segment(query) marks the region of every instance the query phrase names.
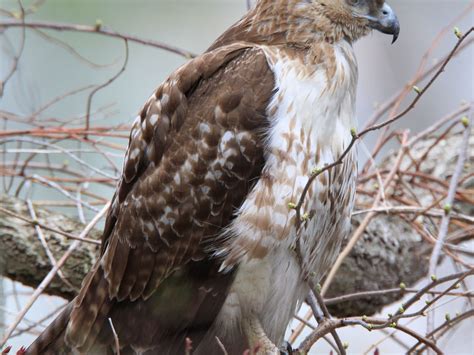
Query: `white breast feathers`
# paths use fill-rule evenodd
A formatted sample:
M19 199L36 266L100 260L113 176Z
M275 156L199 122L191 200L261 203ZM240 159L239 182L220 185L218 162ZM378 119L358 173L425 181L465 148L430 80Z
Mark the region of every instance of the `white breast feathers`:
M321 278L337 255L342 240L349 231L355 188L356 165L354 152L350 153L342 165L322 174L312 183L300 213L310 217L297 232L295 223L296 213L290 207L298 201L313 169L335 161L351 141L351 130L355 125L354 115L357 78L357 69L352 49L347 42L325 48L328 56L308 65L308 55L298 55L271 47L262 47L275 74L276 92L267 110L271 125L267 135L266 163L261 177L238 212L234 221L226 232L231 242L222 252L225 257L223 268L235 265L240 265L228 299L222 311L228 324L238 324L238 319L248 313L260 314L265 331L272 341L279 341L299 301L306 296L307 289L302 279L302 268L295 254L296 242L301 243L302 257L306 268Z

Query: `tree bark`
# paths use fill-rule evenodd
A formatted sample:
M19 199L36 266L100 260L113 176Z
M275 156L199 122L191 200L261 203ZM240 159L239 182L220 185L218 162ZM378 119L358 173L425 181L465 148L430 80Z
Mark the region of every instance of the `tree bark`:
M363 291L396 288L403 281L408 287L423 278L427 272L430 247L414 229L397 215L378 214L372 221L350 255L341 267L328 293L328 297ZM35 288L46 275L52 266L36 233L34 225L8 214L0 212L0 272L4 276ZM98 256L98 245L83 243L81 247L70 257L62 271L72 286L66 285L58 276L45 292L71 299L80 287L82 280ZM445 179L452 173L461 140L458 134L438 143L419 169L425 173ZM359 315L363 314L370 315L377 312L384 306L401 298L401 293L384 296L370 297L356 301L337 304L330 307L332 314L338 316ZM35 207L39 222L56 229L78 235L84 226L75 220L62 214ZM72 241L60 234L42 230L54 257L58 260ZM0 195L1 206L18 215L31 219L25 202L16 198ZM420 142L412 151L412 155L421 154L434 142L430 139ZM474 214L474 206L467 204L457 204L456 211L469 215ZM474 158L474 137L470 139L469 160L472 165ZM381 163L380 168L389 167L394 159L387 158ZM89 236L93 239L100 239L100 231L93 231ZM473 188L474 179L465 181L464 188ZM354 228L360 223L361 217L354 217L352 223ZM401 165L409 163L407 158ZM359 196L357 201L361 202L363 197Z
M35 225L0 211L0 272L4 276L32 287L36 287L52 268L51 264L36 232ZM82 243L81 247L74 252L61 270L70 284L70 287L57 276L47 289L46 293L56 295L68 299L73 298L79 289L83 278L96 260L99 252L99 246L94 244ZM51 211L35 206L37 221L52 228L72 234L78 235L84 227L81 223L60 213ZM49 248L57 261L66 251L72 240L62 235L42 229ZM31 220L26 202L16 198L3 195L0 198L0 205L4 208L27 219ZM100 234L99 230L94 230L88 235L92 239L100 239Z

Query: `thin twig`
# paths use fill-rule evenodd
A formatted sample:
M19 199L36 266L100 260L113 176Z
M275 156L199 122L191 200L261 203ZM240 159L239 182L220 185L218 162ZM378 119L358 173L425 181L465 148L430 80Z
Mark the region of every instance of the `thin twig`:
M24 217L13 212L0 206L0 212L4 213L28 223L33 225L37 225L44 229L49 231L63 236L67 238L83 242L99 245L101 244L101 242L93 239L76 236L72 234L53 228L47 225L36 220L32 220Z
M111 318L109 316L108 321L110 326L114 337L115 349L115 354L120 355L120 344L118 336L114 326Z
M228 354L227 350L226 350L224 345L217 335L215 338L218 345L221 350L223 355L228 355Z
M89 132L90 124L90 114L91 110L92 100L95 94L102 89L106 87L115 81L125 70L128 62L129 56L129 48L127 39L124 39L125 49L125 55L124 62L119 71L112 77L102 84L95 87L91 92L88 97L87 102L86 114L85 125L85 130ZM85 137L87 140L87 135Z
M394 288L390 289L369 291L366 291L349 294L327 299L325 299L326 305L332 305L361 299L374 297L385 296L391 294L400 294L402 295L406 293L416 293L420 290L411 288L406 289L398 288ZM443 294L447 296L463 297L470 298L474 298L474 291L470 291L466 292L450 292ZM443 293L439 291L430 291L432 290L426 292L426 294L438 295Z
M45 142L33 139L27 138L18 137L13 140L9 139L4 139L0 140L0 145L5 144L11 141L19 141L31 143L38 145L49 147L62 151L64 153L84 167L85 167L93 171L102 176L115 180L117 180L117 177L109 174L91 165L70 152L66 149L58 145Z
M0 81L0 97L2 97L4 93L5 87L8 82L12 77L18 68L19 61L24 50L25 46L25 42L26 34L25 27L23 27L22 32L19 51L18 50L18 54L13 57L13 61L12 65L5 78ZM22 4L21 0L17 0L20 8L20 19L19 23L24 26L25 20L25 11Z
M58 191L66 197L76 202L77 203L75 204L80 203L87 208L95 212L96 212L100 211L98 209L87 202L83 201L79 201L76 197L72 195L65 189L58 184L47 179L35 173L32 177L33 179L38 181Z
M161 49L174 53L189 59L195 57L195 54L186 50L154 40L145 39L135 36L112 30L105 26L101 25L91 26L75 24L46 22L42 21L24 21L26 22L15 20L2 20L0 23L0 27L11 27L40 28L59 31L68 31L79 32L94 33L110 37L119 38L144 45Z
M105 64L100 64L93 62L85 57L81 54L72 46L66 42L58 38L56 38L39 29L33 29L37 35L41 37L45 40L54 44L59 47L61 47L69 53L80 61L93 68L106 68L111 66L118 62L119 58L116 58L113 62Z
M384 324L387 322L382 319L371 317L366 317L363 319L359 317L350 317L352 318L338 319L327 319L301 343L298 349L303 354L307 353L318 340L325 335L336 329L349 326L361 326L369 330L374 329L372 325ZM434 343L425 337L404 326L397 324L391 326L411 336L434 350L437 354L441 355L444 353Z
M428 339L429 338L434 336L438 333L443 333L448 329L459 323L464 320L469 318L474 317L474 309L470 309L470 310L456 316L456 317L447 320L431 332L427 334ZM416 350L417 347L421 345L421 343L419 342L416 344L410 349L406 352L409 354ZM421 347L418 352L420 353L427 348L425 347Z
M358 210L353 212L352 216L354 216L371 213L377 213L400 214L419 214L428 215L434 217L440 217L442 218L445 214L445 212L439 209L433 209L427 210L427 207L405 206L392 206L388 207L377 207L364 210ZM452 218L467 222L468 223L474 223L474 217L460 213L452 212L451 215Z
M317 285L314 284L313 280L310 278L307 280L311 290L309 296L309 300L308 304L309 304L319 324L324 324L325 319L331 319L331 316L327 308L323 298L319 292ZM334 329L330 331L330 333L334 340L336 344L338 351L339 355L346 355L346 352L341 340L335 329ZM319 306L323 315L319 315L315 306L316 301Z
M446 212L441 221L437 240L432 252L429 265L429 275L436 275L436 271L440 255L446 238L451 217L451 211L454 201L459 181L464 168L464 164L466 160L467 153L471 131L470 124L468 123L465 128L461 145L460 151L455 169L452 176L444 208ZM434 328L434 311L428 314L427 321L427 329L430 333Z
M45 237L40 226L35 222L34 227L41 244L45 252L53 267L55 267L57 264L56 260L49 247ZM36 213L32 203L30 199L27 199L26 202L30 215L33 221L37 221ZM61 270L58 270L58 275L66 285L72 289L75 287L69 282L64 274Z
M349 242L337 258L333 266L327 276L323 285L321 293L324 297L331 283L345 258L350 254L354 246L363 234L367 226L376 214L375 212L369 212L351 237ZM399 151L392 169L384 182L384 186L389 186L390 183L395 176L399 168L406 151L406 145L408 134L408 132L405 132L400 150ZM377 208L382 196L381 192L379 190L371 208Z

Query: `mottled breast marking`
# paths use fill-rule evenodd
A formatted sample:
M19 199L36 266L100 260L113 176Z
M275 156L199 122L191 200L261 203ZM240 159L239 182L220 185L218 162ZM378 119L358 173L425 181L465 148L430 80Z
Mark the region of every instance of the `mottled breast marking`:
M227 232L237 236L224 252L228 254L224 267L241 261L265 257L273 247L294 248L297 238L295 224L296 213L288 208L289 203L297 202L308 179L312 169L335 161L351 140L350 130L355 124L354 119L357 72L354 56L350 44L342 43L334 46L325 44L318 48L303 53L272 47L261 47L265 53L270 66L275 74L276 92L267 110L271 126L267 133L266 150L266 162L262 176L238 212L236 218ZM354 192L355 169L353 152L342 166L322 175L311 186L302 212L314 214L314 219L305 225L301 238L307 245L308 258L314 260L315 250L322 251L328 246L326 240L344 231L349 223L343 222L349 215ZM322 263L326 264L325 258L321 256ZM314 53L326 53L319 56ZM324 230L325 238L321 238Z

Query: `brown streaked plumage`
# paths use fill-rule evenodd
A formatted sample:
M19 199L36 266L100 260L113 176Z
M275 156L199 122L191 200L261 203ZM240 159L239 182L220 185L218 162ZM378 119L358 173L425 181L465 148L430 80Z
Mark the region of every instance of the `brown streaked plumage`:
M353 0L262 0L240 21L220 37L207 52L179 68L161 85L143 107L133 126L122 174L106 222L100 259L84 281L80 294L28 349L28 354L69 352L102 353L113 351L114 341L108 319L112 320L124 353L171 354L182 353L187 336L192 340L197 354L215 353L219 349L215 336L219 337L230 354L238 354L260 341L263 353L275 353L291 316L307 291L303 273L311 269L320 279L333 260L348 229L355 188L355 155L350 155L344 165L322 175L309 190L303 209L312 218L296 231L295 213L287 207L300 196L311 170L336 159L350 140L350 130L353 126L357 67L351 43L366 34L371 27L398 35L398 25L391 9L380 0L360 0L355 6ZM303 246L302 261L294 253L296 243Z

